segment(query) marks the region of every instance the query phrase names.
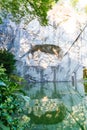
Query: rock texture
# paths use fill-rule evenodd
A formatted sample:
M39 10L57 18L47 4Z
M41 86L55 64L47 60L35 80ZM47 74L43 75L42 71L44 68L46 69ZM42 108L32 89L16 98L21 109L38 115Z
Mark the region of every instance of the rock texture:
M85 25L85 17L81 22L82 14L79 15L75 13L69 5L69 7L65 5L64 4L63 8L61 4L55 6L58 6L58 11L63 11L60 13L55 13L57 7L53 8L52 12L49 12L48 17L49 15L49 25L45 27L40 25L37 19L33 20L27 25L23 24L23 22L22 21L20 25L17 25L8 20L7 18L1 26L0 24L0 48L5 48L14 53L16 60L17 60L16 65L17 69L17 73L25 78L30 81L37 81L41 82L48 81L71 81L73 77L74 76L77 80L81 80L83 77L83 66L87 67L87 50L86 52L87 46L87 28ZM28 51L34 46L37 45L43 45L46 44L59 46L63 50L63 55L62 59L58 58L56 55L43 52L40 50L36 51L33 55L33 57L31 53L25 53ZM64 10L67 10L66 13ZM24 57L21 56L25 55L24 56Z

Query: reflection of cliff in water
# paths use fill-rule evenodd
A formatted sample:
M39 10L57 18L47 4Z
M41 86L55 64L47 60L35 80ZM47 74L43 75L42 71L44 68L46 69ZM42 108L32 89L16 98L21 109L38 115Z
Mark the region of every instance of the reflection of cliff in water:
M66 113L66 108L64 104L60 101L57 99L49 99L45 97L43 99L39 100L40 99L32 100L31 99L31 104L34 104L30 106L31 108L31 112L29 114L30 120L31 118L31 123L40 124L47 124L45 125L51 124L55 124L60 122L63 121L64 117L65 119Z
M72 85L70 82L47 82L45 83L34 83L32 86L32 87L27 86L26 89L26 93L27 91L28 97L29 95L31 99L40 99L47 96L49 99L59 99L64 102L65 105L72 106L78 104L80 101L81 103L82 96L84 96L84 89L83 85L79 83L77 86L77 88L73 86Z
M45 83L36 83L29 87L30 86L27 86L26 91L28 95L29 95L31 100L30 100L28 109L28 115L30 118L30 124L31 124L29 129L32 130L71 130L77 130L81 129L82 130L86 130L87 128L87 98L85 95L84 89L84 85L80 83L77 83L77 86L72 86L72 83L68 82L58 82L52 83L53 82L49 82Z

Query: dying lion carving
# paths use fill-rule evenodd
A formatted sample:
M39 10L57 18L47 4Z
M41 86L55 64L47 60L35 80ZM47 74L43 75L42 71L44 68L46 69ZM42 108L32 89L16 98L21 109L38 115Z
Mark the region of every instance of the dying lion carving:
M20 57L22 58L26 55L30 53L33 55L34 53L35 52L39 50L42 52L56 55L58 58L62 58L63 53L61 48L59 46L48 44L43 44L41 45L36 45L34 46L27 52L22 56Z

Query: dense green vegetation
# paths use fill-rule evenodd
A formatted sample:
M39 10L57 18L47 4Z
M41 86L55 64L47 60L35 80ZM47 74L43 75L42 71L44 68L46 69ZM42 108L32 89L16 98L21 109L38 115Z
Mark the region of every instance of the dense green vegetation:
M11 53L5 50L0 50L0 118L1 116L0 121L0 129L3 130L24 130L27 125L27 123L29 120L30 119L26 116L25 112L26 114L26 109L24 108L25 100L24 101L23 97L25 93L23 92L21 82L23 82L23 79L18 77L19 76L14 75L13 72L15 68L15 62L14 55Z
M9 52L6 50L0 50L0 65L3 64L3 65L6 70L6 72L8 75L12 73L15 68L15 61L16 61L13 54Z
M20 21L22 17L23 18L29 20L33 19L31 18L35 19L33 18L37 17L41 24L46 25L47 23L47 14L48 10L50 10L55 3L56 2L59 0L31 0L33 1L29 0L0 0L0 12L2 12L0 16L0 21L2 21L2 19L4 16L5 18L8 13L11 14L11 18L10 16L11 19L15 19L16 21ZM13 18L12 17L13 15Z
M0 118L1 116L0 121L0 129L5 130L24 130L25 126L26 127L29 120L30 119L26 116L25 111L25 110L24 106L25 102L22 97L23 95L22 91L21 86L19 83L15 82L14 82L9 78L8 77L6 73L5 74L5 70L1 65L0 68Z

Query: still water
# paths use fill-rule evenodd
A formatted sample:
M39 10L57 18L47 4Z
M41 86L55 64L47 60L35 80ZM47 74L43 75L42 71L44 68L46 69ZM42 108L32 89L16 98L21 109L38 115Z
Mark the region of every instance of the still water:
M30 98L30 105L29 103L30 108L28 109L30 118L30 126L29 130L87 130L87 91L87 85L80 82L77 83L76 86L73 86L71 82L47 82L45 83L35 83L31 84L25 88L27 94Z

